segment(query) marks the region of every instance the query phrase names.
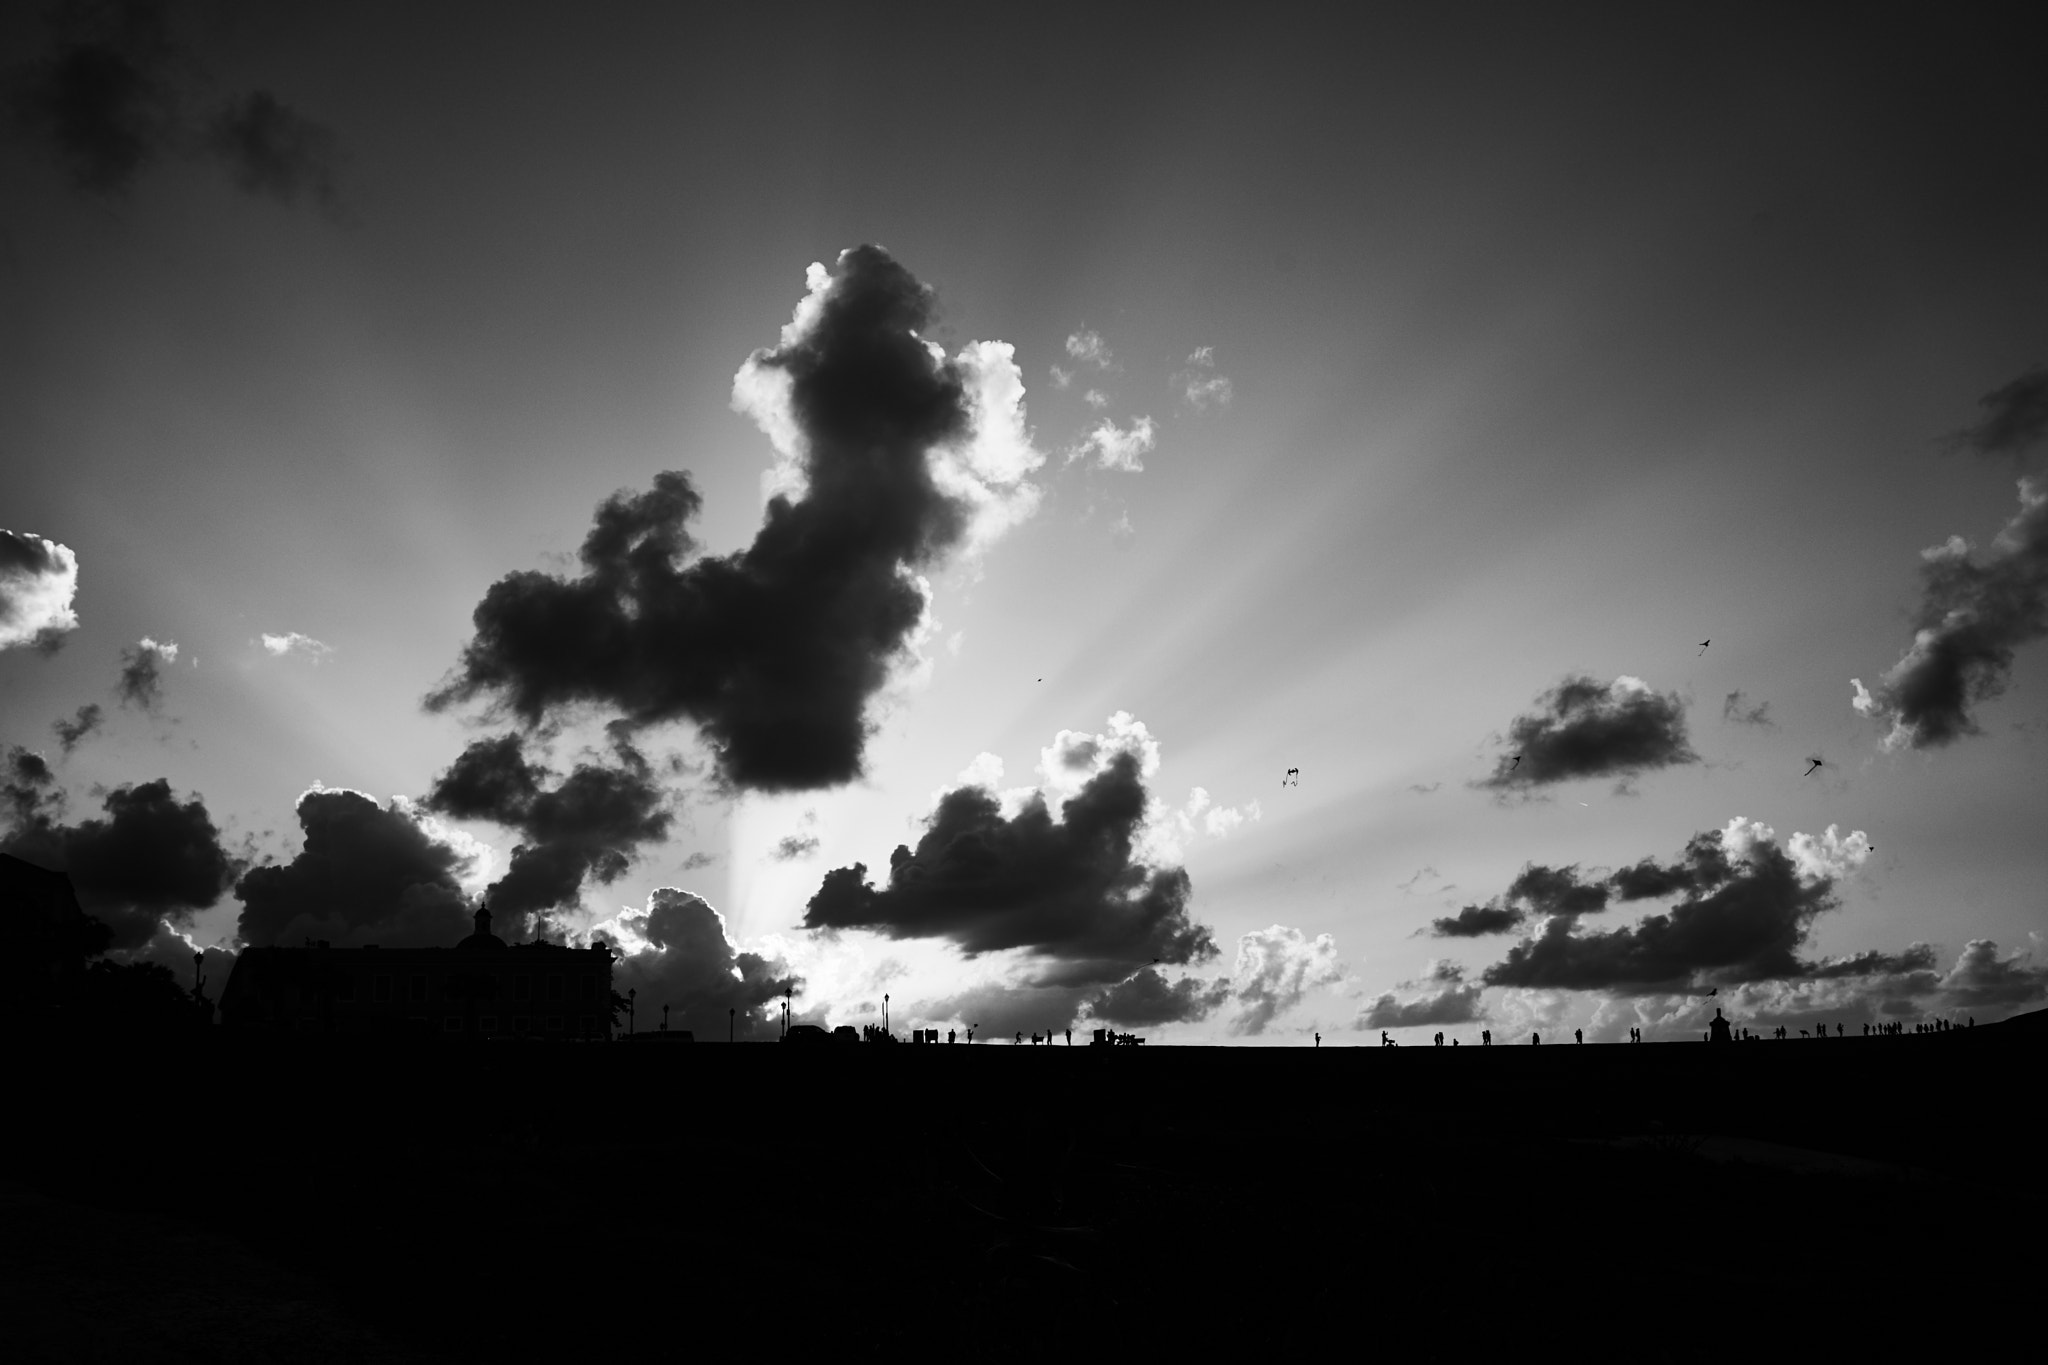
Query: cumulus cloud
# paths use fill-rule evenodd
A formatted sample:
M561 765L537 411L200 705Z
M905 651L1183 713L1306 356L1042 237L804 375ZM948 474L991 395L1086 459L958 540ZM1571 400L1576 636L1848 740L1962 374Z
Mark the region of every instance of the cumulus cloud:
M614 965L613 989L620 994L637 989L637 1006L655 1019L667 1004L670 1029L688 1029L701 1040L726 1040L729 1029L739 1041L768 1035L772 1002L804 985L781 960L740 950L727 933L725 918L701 897L676 887L654 889L643 908L625 910L592 926L591 937L613 944L621 955Z
M1089 329L1083 329L1068 336L1065 343L1065 348L1068 355L1082 364L1101 369L1108 369L1114 361L1110 350L1099 333Z
M1296 1007L1310 989L1338 984L1347 979L1332 936L1326 933L1310 939L1298 929L1276 924L1264 930L1252 931L1240 936L1231 982L1233 997L1242 1008L1229 1024L1232 1034L1252 1036L1261 1035L1276 1017Z
M135 707L152 715L160 708L162 697L162 673L164 668L175 661L180 647L173 641L159 642L145 635L135 647L121 650L122 667L114 690L121 705Z
M1107 736L1063 731L1040 757L1044 786L1020 794L1014 814L1004 814L1003 798L979 781L942 794L915 849L900 844L892 855L885 885L871 884L865 863L829 871L808 904L803 924L810 929L870 928L893 938L948 938L970 956L1021 948L1051 960L1039 984L1084 985L1116 981L1154 960L1176 965L1205 960L1217 953L1210 931L1189 916L1191 884L1183 868L1146 862L1141 843L1153 803L1145 779L1157 766L1157 744L1139 722L1120 712Z
M316 785L299 797L295 810L303 835L302 849L288 862L251 868L234 887L243 907L238 919L239 938L247 946L296 946L309 938L343 946L424 947L453 945L472 931L460 881L473 856L435 832L426 810L399 797L383 807L362 792Z
M69 825L62 820L63 799L53 791L49 770L39 757L15 749L0 787L0 809L8 818L0 850L47 869L68 872L83 910L110 928L112 949L134 949L150 941L163 923L189 927L193 915L220 900L242 867L222 846L221 833L198 794L179 801L165 779L121 785L101 795L102 815Z
M1135 473L1143 470L1142 457L1153 449L1155 444L1155 424L1149 416L1138 416L1126 430L1106 417L1067 451L1067 464L1091 457L1099 468Z
M1482 986L1465 980L1463 968L1452 962L1432 961L1422 981L1400 982L1402 989L1421 992L1404 999L1389 991L1368 1002L1355 1016L1354 1027L1365 1031L1474 1022L1482 1018L1481 1000Z
M611 706L638 725L687 718L712 742L720 777L735 788L790 792L842 784L860 776L871 724L866 709L925 628L930 600L919 571L1027 516L1038 495L1022 476L1042 461L1022 428L1022 387L1006 344L976 342L950 361L915 335L932 317L933 292L877 247L844 252L833 271L813 267L810 290L776 347L755 352L735 378L734 404L755 418L786 461L795 490L770 497L762 529L745 551L683 563L698 548L685 527L702 502L687 473L662 473L647 493L620 492L602 504L580 551L584 572L571 580L528 570L494 583L474 613L476 631L451 679L427 698L433 709L485 695L531 726L581 705Z
M1982 455L2022 457L2048 437L2048 366L2035 366L2001 387L1983 396L1978 403L1985 413L1978 424L1955 434L1955 442Z
M1872 690L1853 678L1856 711L1890 727L1882 745L1888 750L1938 748L1982 731L1971 709L2002 694L2008 684L2017 647L2048 635L2048 490L2031 479L2019 481L2020 509L1980 559L1959 535L1922 552L1923 599L1916 615L1914 642Z
M1148 965L1087 1003L1085 1014L1109 1024L1130 1027L1154 1027L1167 1024L1199 1022L1230 999L1233 990L1227 977L1206 981L1188 975L1170 982L1155 968Z
M96 703L89 703L78 708L72 719L61 718L52 723L52 729L59 739L62 750L67 756L86 738L100 729L103 723L104 715L103 709Z
M793 834L784 837L778 841L772 856L779 861L791 861L808 858L819 849L821 841L817 836L809 834Z
M47 654L60 647L65 634L77 628L78 620L72 605L77 590L78 562L72 549L35 534L0 530L0 650L26 645Z
M1074 371L1053 364L1049 369L1049 379L1054 388L1064 390L1070 386L1075 376Z
M1511 931L1529 920L1553 917L1573 918L1605 909L1612 891L1605 880L1587 881L1580 876L1577 864L1559 869L1532 863L1525 866L1502 895L1483 905L1467 905L1456 916L1432 920L1430 931L1434 937L1474 937Z
M1214 406L1226 406L1231 400L1234 392L1232 380L1215 372L1214 346L1201 346L1189 355L1185 368L1172 375L1172 382L1187 404L1198 411Z
M1687 738L1684 703L1676 693L1658 694L1640 679L1623 675L1610 684L1575 674L1538 698L1537 709L1512 720L1504 751L1490 777L1471 785L1503 793L1584 778L1615 777L1625 780L1650 770L1699 761Z
M1462 907L1456 915L1432 920L1430 932L1435 937L1475 937L1508 932L1521 926L1527 918L1525 909L1506 905L1496 900L1482 905L1476 904Z
M318 661L334 653L332 647L310 636L297 632L274 634L265 632L260 635L261 648L274 657L296 655Z
M2030 952L2024 950L2002 957L1993 939L1970 939L1951 970L1940 981L1938 987L1952 1007L1982 1009L2033 1004L2048 998L2048 966L2036 964Z
M1579 914L1553 912L1534 936L1524 939L1482 973L1485 985L1557 990L1607 990L1622 994L1698 989L1707 984L1802 978L1818 970L1816 964L1798 957L1818 914L1835 907L1834 881L1859 867L1868 855L1868 841L1860 831L1841 837L1833 826L1821 837L1796 834L1782 845L1768 826L1737 816L1722 829L1697 835L1674 863L1665 866L1649 859L1606 880L1605 886L1629 899L1676 892L1680 898L1671 910L1610 931L1583 931ZM1569 895L1584 884L1573 878Z
M559 782L549 785L552 775L544 765L528 760L521 735L509 734L473 741L433 783L423 803L430 809L457 819L486 819L518 831L521 840L512 853L506 873L490 885L486 896L494 912L514 917L521 924L547 912L575 906L586 883L612 884L629 870L645 846L665 840L674 818L665 793L643 754L630 742L625 727L615 723L610 732L610 761L577 763Z
M1765 727L1775 726L1768 713L1768 702L1759 702L1752 704L1744 692L1738 689L1727 694L1724 699L1723 722Z

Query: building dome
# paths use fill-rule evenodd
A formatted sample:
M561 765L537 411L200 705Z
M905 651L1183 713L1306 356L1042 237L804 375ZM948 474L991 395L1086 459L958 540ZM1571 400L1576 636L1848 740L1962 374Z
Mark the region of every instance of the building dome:
M460 949L483 950L504 950L509 946L491 932L491 916L486 903L480 905L473 917L475 927L474 932L456 945Z

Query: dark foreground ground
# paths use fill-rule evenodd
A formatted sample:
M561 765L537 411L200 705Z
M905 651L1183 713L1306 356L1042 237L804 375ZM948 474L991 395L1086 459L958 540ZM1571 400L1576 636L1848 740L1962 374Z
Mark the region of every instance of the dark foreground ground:
M12 1048L0 1201L0 1353L14 1359L154 1361L648 1359L812 1356L1044 1360L1121 1355L1386 1351L1451 1360L1498 1348L1634 1360L1715 1361L1856 1350L1881 1359L1982 1354L2037 1311L2043 1272L2037 1094L2048 1043L2035 1029L1977 1029L1974 1034L1777 1044L1281 1050L710 1046L287 1046L210 1034L198 1048Z

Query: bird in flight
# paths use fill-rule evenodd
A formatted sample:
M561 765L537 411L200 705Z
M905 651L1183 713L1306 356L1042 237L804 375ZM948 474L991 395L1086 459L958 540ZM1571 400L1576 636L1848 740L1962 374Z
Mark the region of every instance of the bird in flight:
M1283 777L1283 787L1290 785L1299 786L1299 769L1291 766Z
M1711 643L1711 639L1700 642L1699 651L1702 656L1706 649Z
M1814 756L1810 756L1808 761L1810 765L1803 776L1811 775L1816 770L1824 765L1823 761L1820 757Z

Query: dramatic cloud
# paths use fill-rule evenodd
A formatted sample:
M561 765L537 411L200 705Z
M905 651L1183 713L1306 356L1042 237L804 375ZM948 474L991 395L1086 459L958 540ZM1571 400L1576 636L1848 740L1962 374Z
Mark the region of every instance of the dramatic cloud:
M1883 744L1886 749L1940 747L1981 731L1970 709L2005 692L2017 647L2048 635L2048 490L2031 479L2019 481L2020 509L1980 560L1960 535L1923 551L1923 594L1912 647L1885 673L1874 691L1853 678L1855 710L1890 727Z
M2037 366L1979 400L1986 414L1977 425L1956 434L1956 440L1965 447L1985 455L2021 456L2048 437L2048 366Z
M865 709L928 626L928 590L918 572L1028 514L1038 495L1022 476L1043 460L1022 435L1021 381L1004 343L973 343L950 362L915 334L932 316L932 292L877 247L844 252L833 272L813 267L811 289L775 349L756 352L735 380L734 401L766 430L802 491L773 495L755 542L740 553L682 563L697 547L684 527L701 502L686 473L661 473L647 493L621 492L601 505L580 552L585 572L572 580L528 570L494 584L474 613L476 631L452 679L428 698L430 708L488 695L531 725L582 704L615 708L638 725L686 718L699 726L716 750L719 775L734 787L778 791L824 788L858 778L871 725Z
M1482 986L1465 981L1463 968L1451 962L1432 962L1423 982L1402 982L1402 989L1421 989L1422 993L1404 1001L1390 991L1367 1003L1356 1016L1354 1027L1365 1031L1475 1022L1483 1016L1480 1007Z
M40 760L17 749L11 756L3 795L8 819L0 850L52 870L68 872L82 908L111 929L110 948L131 950L150 942L164 922L188 927L194 914L218 901L235 879L241 865L223 849L219 832L199 795L180 803L164 779L117 787L101 796L103 815L71 825L60 822L61 800L49 792L49 770Z
M660 1021L662 1005L669 1006L669 1029L688 1029L701 1041L725 1041L730 1031L739 1041L768 1035L772 1003L804 984L782 962L739 950L727 935L724 917L698 895L665 886L652 892L644 909L629 909L592 927L592 936L614 944L622 954L614 966L613 988L619 995L636 989L640 1029L651 1029Z
M1817 915L1834 906L1833 883L1868 858L1868 843L1860 831L1843 838L1832 825L1822 837L1796 834L1782 846L1768 827L1736 816L1724 829L1697 835L1674 865L1661 866L1649 859L1607 881L1624 899L1677 890L1682 896L1668 913L1649 915L1634 925L1603 932L1582 932L1577 914L1552 914L1538 934L1521 942L1483 972L1483 984L1541 989L1608 990L1623 994L1689 990L1705 984L1804 978L1822 967L1798 957ZM1573 878L1567 897L1583 886Z
M523 925L529 916L577 904L586 881L609 885L627 872L644 846L664 840L675 818L646 758L630 742L623 726L611 728L612 763L579 763L554 787L545 785L551 775L543 766L528 761L519 734L474 741L435 782L423 802L428 808L459 819L487 819L517 830L523 839L512 853L507 873L487 889L491 909Z
M72 549L34 534L0 530L0 650L26 645L51 654L61 645L63 636L79 624L72 604L77 590L78 562Z
M336 205L337 140L330 130L302 116L266 90L258 90L228 101L210 120L201 139L204 150L224 162L240 189L287 204L296 203L302 194L331 209Z
M1057 794L1075 777L1083 777L1054 820L1045 789L1027 792L1014 816L1004 816L1001 796L980 785L963 786L942 795L915 850L898 845L883 888L870 884L864 863L827 872L802 921L808 929L869 928L895 938L943 936L972 956L1017 947L1057 960L1047 980L1069 985L1114 982L1154 960L1176 965L1204 960L1217 954L1210 931L1189 918L1190 881L1182 868L1146 864L1138 847L1150 800L1144 778L1157 746L1134 721L1119 732L1119 747L1109 752L1104 739L1063 732L1042 763L1049 790Z
M472 857L434 830L424 812L399 798L386 807L360 792L316 786L300 796L295 810L303 833L303 846L289 863L254 868L245 873L234 889L244 906L238 921L240 939L248 946L298 946L308 938L345 946L377 945L388 948L450 946L467 936L473 927L458 881Z
M1085 1013L1106 1023L1128 1027L1145 1027L1201 1021L1230 998L1232 991L1228 978L1205 982L1193 977L1183 977L1170 983L1155 968L1148 966L1089 1001Z
M1677 694L1658 694L1641 680L1623 675L1609 685L1585 676L1570 676L1538 699L1538 710L1518 717L1510 724L1506 748L1491 776L1472 785L1502 792L1521 790L1582 778L1615 777L1626 779L1649 770L1699 761L1688 742L1683 702Z
M1215 373L1214 347L1204 345L1188 356L1186 368L1173 374L1172 382L1189 405L1199 411L1211 406L1226 406L1233 398L1233 385L1229 378Z
M80 706L72 719L59 718L51 727L58 737L64 753L68 755L87 737L101 729L104 715L103 710L96 702Z
M1750 703L1744 692L1738 689L1727 694L1724 699L1723 716L1724 722L1772 728L1775 724L1768 715L1768 702Z
M289 632L281 635L266 633L260 635L261 647L272 656L298 655L317 661L333 654L332 647L314 638L298 632Z
M1067 464L1092 456L1099 468L1135 473L1143 470L1142 456L1153 449L1155 442L1155 424L1149 416L1136 417L1128 429L1119 428L1113 421L1105 418L1067 452Z
M159 642L144 636L135 647L121 650L122 667L115 688L118 700L123 707L131 705L153 714L159 709L162 698L162 669L176 660L179 648L175 641Z
M1434 937L1475 937L1508 932L1521 926L1527 918L1525 910L1504 905L1497 900L1483 905L1466 905L1455 916L1433 919L1430 931Z
M1278 924L1240 936L1231 982L1233 996L1243 1008L1230 1024L1232 1034L1259 1036L1276 1017L1296 1006L1311 988L1338 984L1346 978L1332 935L1325 933L1311 940L1299 930Z
M1101 336L1092 330L1084 329L1066 337L1065 347L1067 354L1081 363L1103 369L1109 368L1112 363L1111 352Z
M1951 970L1938 985L1952 1007L1984 1009L2032 1004L2048 998L2048 966L2037 965L2028 951L2001 958L1994 940L1976 939L1969 941Z

